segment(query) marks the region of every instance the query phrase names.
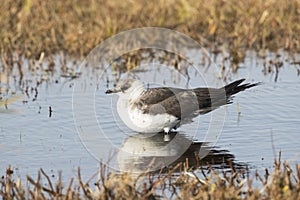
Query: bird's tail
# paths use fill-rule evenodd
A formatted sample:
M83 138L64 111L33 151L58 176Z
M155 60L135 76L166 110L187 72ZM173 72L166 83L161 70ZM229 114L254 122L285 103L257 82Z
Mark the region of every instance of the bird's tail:
M226 97L228 98L233 95L240 92L241 91L243 91L247 89L261 84L260 82L251 84L251 83L242 84L241 86L241 83L245 81L245 79L241 79L236 81L235 81L223 87L226 93Z

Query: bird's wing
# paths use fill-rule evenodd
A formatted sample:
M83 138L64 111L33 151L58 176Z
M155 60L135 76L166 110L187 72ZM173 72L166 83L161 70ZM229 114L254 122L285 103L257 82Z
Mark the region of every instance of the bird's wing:
M197 88L192 91L196 94L198 102L199 109L195 112L197 112L197 114L204 114L209 112L223 105L230 103L230 100L228 96L226 96L226 91L222 88Z
M171 95L163 100L153 104L149 104L143 108L145 113L154 114L152 115L168 113L175 116L179 119L180 119L189 115L198 109L197 97L193 91L191 90L183 90L175 92Z
M185 89L178 88L164 87L160 87L158 88L151 88L147 89L139 99L139 101L140 101L147 105L150 105L159 103L169 98L170 97L174 96L179 93L185 90Z
M167 113L175 116L179 119L191 118L195 117L200 114L204 114L209 112L219 107L228 103L228 99L226 97L224 89L208 88L195 88L197 89L183 90L179 91L171 96L159 102L145 106L143 108L145 113L156 114L160 114Z
M167 87L159 88L155 88L147 90L144 94L138 101L138 106L143 108L144 113L158 114L162 114L167 113L175 116L179 119L190 119L200 114L204 114L209 112L226 104L232 103L231 99L233 95L239 92L244 90L255 86L261 83L250 84L246 84L240 85L245 79L241 79L225 86L221 88L198 88L192 89L166 88Z

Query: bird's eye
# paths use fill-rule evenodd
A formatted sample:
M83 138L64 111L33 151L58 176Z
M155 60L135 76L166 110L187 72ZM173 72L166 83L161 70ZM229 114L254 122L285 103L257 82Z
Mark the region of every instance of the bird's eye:
M125 84L120 88L122 92L125 92L128 88L129 90L130 85L129 84Z

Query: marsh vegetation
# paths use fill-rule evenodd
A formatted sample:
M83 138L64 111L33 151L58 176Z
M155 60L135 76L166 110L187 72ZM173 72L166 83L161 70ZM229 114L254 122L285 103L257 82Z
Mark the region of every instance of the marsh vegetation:
M241 1L237 0L193 0L115 1L95 0L79 1L8 0L1 3L0 8L0 116L11 109L10 103L22 102L21 106L35 110L33 115L19 117L16 121L12 115L10 123L29 118L35 115L39 116L23 124L34 127L26 132L26 128L17 129L18 145L27 142L31 146L26 137L42 128L51 133L47 142L53 138L53 127L69 125L68 123L56 124L55 120L48 121L52 113L52 118L57 116L61 119L71 119L72 115L61 115L59 110L69 106L70 99L64 99L67 103L60 107L56 105L48 105L61 98L56 96L45 103L40 96L45 97L44 90L49 91L49 86L58 85L60 93L63 88L72 89L73 85L72 81L82 76L82 72L76 71L82 59L89 54L92 49L111 36L130 29L146 27L163 27L183 33L192 38L208 51L211 59L204 55L199 65L209 68L212 60L216 62L221 72L218 78L226 81L233 74L239 74L246 59L254 55L260 73L266 76L273 73L272 81L279 81L279 72L282 67L290 65L296 70L292 72L300 76L300 23L300 0L279 1L273 0L266 1L262 0ZM275 160L271 171L266 168L265 172L249 173L247 168L240 169L231 163L231 159L223 158L229 167L225 169L215 168L210 161L205 164L206 168L188 166L189 160L182 160L177 165L154 174L143 174L137 177L126 173L122 174L112 171L103 164L90 179L84 180L81 176L82 171L78 168L76 177L62 178L63 171L53 177L40 168L36 176L15 173L17 167L9 165L5 172L1 172L0 195L3 199L20 199L27 198L46 199L50 198L61 199L152 199L167 198L188 199L192 198L207 199L298 199L300 188L300 165L292 166L282 161L280 156ZM138 66L145 62L155 61L168 66L189 77L188 69L193 63L186 62L185 58L163 50L140 49L122 55L109 63L116 83L122 75L129 72L140 73ZM285 119L285 111L296 116L298 107L288 107L294 99L287 95L292 93L284 89L275 94ZM0 135L6 144L0 143L0 151L6 151L10 140L2 136L10 132L5 129L6 125L2 117ZM58 133L61 140L68 132L63 129L64 133ZM284 87L291 87L293 92L297 90L297 86L292 87L287 83ZM294 117L285 124L300 121ZM257 120L271 120L270 115L267 119L263 117ZM296 126L290 126L292 133ZM283 92L286 96L277 96ZM15 132L14 123L11 128ZM3 156L11 155L4 152ZM84 68L91 71L95 69ZM9 157L4 158L9 161Z

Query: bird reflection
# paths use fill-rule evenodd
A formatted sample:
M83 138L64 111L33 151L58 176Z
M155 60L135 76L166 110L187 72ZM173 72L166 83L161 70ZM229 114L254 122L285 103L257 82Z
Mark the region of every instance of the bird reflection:
M118 164L121 171L135 173L152 172L156 172L173 167L180 163L185 162L188 166L189 169L193 168L195 169L201 167L225 168L229 169L230 165L236 167L246 167L246 164L236 163L234 161L234 155L225 150L221 150L211 146L207 143L192 140L192 139L182 132L173 132L168 135L168 140L165 139L165 135L161 133L156 134L142 133L133 135L126 139L119 150L117 157Z

